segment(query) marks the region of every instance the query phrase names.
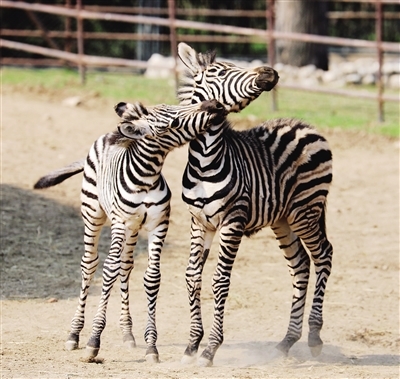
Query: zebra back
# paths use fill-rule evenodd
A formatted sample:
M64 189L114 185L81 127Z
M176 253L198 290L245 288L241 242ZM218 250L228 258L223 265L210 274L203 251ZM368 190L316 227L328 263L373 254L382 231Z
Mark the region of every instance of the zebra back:
M183 180L183 200L190 205L207 213L206 205L212 205L214 215L222 221L221 214L229 214L227 209L245 194L248 198L247 218L245 232L248 235L290 214L296 217L296 212L312 201L320 203L323 209L332 179L332 155L327 141L312 127L295 119L277 119L268 121L259 126L249 130L237 131L232 128L228 121L212 127L209 133L190 143L190 156ZM200 188L211 188L201 195L193 189L196 185ZM190 159L191 156L202 157L201 159Z

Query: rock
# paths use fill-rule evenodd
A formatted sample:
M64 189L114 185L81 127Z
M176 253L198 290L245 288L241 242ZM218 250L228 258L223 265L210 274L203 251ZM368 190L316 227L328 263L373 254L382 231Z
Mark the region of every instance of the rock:
M315 65L308 65L300 68L299 67L298 73L298 77L301 78L310 78L316 71L317 70Z
M389 76L387 82L387 86L391 88L400 88L400 74L393 74Z
M345 76L345 80L346 84L361 84L362 78L360 74L356 73L352 73Z
M70 97L63 100L62 103L63 105L71 107L75 107L79 106L82 102L82 101L81 97L77 96L73 97Z
M167 78L173 76L173 72L175 64L173 57L164 57L158 53L152 55L148 61L148 66L146 70L144 75L149 78Z
M363 76L362 80L362 84L367 85L371 85L375 84L376 79L374 74L367 74Z

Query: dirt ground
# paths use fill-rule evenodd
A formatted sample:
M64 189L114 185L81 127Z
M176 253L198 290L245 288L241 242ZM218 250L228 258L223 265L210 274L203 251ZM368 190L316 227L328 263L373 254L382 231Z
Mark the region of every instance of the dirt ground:
M329 236L334 248L333 270L327 286L322 335L325 344L321 355L313 359L307 347L307 322L302 338L292 349L288 357L280 357L273 348L285 334L289 317L291 294L291 281L286 264L270 230L266 229L242 243L233 272L225 319L225 341L216 356L213 367L181 366L180 360L189 337L189 313L184 276L189 249L189 214L180 197L181 177L186 160L187 148L176 149L167 159L164 172L173 193L172 220L162 258L162 281L157 310L159 364L151 365L144 360L145 347L143 336L146 319L146 303L142 280L147 261L145 235L141 239L136 251L135 268L131 276L131 305L137 348L129 351L123 346L119 325L119 293L116 285L108 309L107 326L103 334L98 363L84 363L84 346L88 338L101 287L101 269L96 275L88 300L86 323L81 339L81 349L71 352L63 349L76 304L80 282L80 260L83 249L83 230L79 212L80 174L53 189L33 192L32 186L41 175L85 156L91 143L103 133L114 129L118 119L112 109L113 103L93 98L84 99L83 104L74 108L63 104L62 94L2 88L1 268L1 378L375 378L399 378L399 141L360 133L348 133L336 130L323 132L330 142L334 156L334 181L329 198L327 223ZM215 243L204 272L203 314L207 336L212 320L211 278L217 247ZM100 245L101 259L105 257L109 242L109 230L106 226ZM313 290L310 286L306 312L307 318Z

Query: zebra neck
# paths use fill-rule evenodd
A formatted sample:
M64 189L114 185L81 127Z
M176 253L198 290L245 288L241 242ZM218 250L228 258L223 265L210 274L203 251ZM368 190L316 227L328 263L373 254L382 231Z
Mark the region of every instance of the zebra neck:
M130 175L133 184L142 187L152 187L158 183L165 159L170 150L164 148L150 139L143 139L143 140L132 142L122 152L123 158L125 162L122 166L129 175L128 171L133 175Z
M228 146L224 135L231 130L229 122L225 121L220 124L211 126L204 134L198 136L196 140L190 142L189 147L189 163L194 166L205 167L210 166L211 162L215 164L217 159L219 161L220 157L225 155L226 150Z

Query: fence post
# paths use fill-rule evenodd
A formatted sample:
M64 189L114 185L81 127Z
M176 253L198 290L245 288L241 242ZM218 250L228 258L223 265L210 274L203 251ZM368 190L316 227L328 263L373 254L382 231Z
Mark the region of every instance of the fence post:
M382 78L383 53L382 46L382 5L381 0L376 0L375 4L376 10L375 26L376 34L377 51L378 67L377 83L378 89L378 98L377 96L378 104L378 120L381 124L384 120L383 101L383 88L384 86Z
M275 0L266 0L266 19L267 23L268 45L268 62L270 67L274 67L276 58L275 55L275 39L273 35L273 32L275 28L275 19L274 6ZM273 112L277 111L277 102L276 91L272 89L271 93L272 109Z
M66 34L64 44L64 51L69 52L71 52L71 18L67 16L65 18L65 30ZM66 8L70 9L71 7L71 0L66 0Z
M85 67L82 59L84 52L83 28L83 20L79 13L78 12L77 21L77 39L78 51L79 61L78 65L79 69L81 84L85 84L86 79L85 74ZM77 0L76 7L78 11L82 10L82 0Z
M170 43L171 53L174 60L174 73L176 91L178 88L178 80L177 59L177 41L176 34L175 21L176 7L175 0L168 0L168 8L170 27Z

